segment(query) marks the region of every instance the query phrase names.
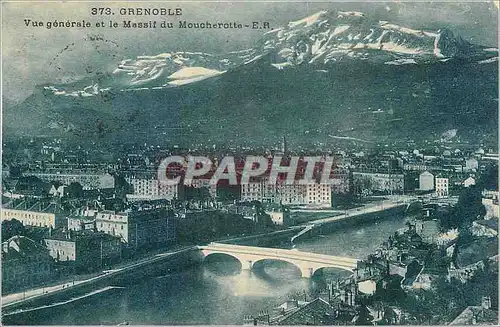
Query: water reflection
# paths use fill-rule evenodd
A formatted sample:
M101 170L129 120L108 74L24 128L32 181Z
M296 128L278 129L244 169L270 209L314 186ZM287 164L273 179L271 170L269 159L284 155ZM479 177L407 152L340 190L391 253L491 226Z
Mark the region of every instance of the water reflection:
M232 257L226 256L218 256L212 255L207 257L203 267L203 279L208 282L213 282L217 283L217 287L227 294L231 294L235 297L245 298L246 297L266 297L285 296L289 292L309 287L307 280L301 280L300 270L291 264L277 260L263 260L256 262L251 270L241 270L241 264L235 264ZM235 270L235 266L238 266L238 271Z
M252 270L254 274L265 280L279 284L288 282L292 280L296 280L301 278L302 274L299 268L293 264L283 261L279 260L267 259L263 259L265 260L260 260L254 263Z
M210 255L205 258L203 264L206 269L211 272L215 274L220 276L229 275L236 275L240 273L242 269L242 266L240 261L234 257L226 254L216 253Z

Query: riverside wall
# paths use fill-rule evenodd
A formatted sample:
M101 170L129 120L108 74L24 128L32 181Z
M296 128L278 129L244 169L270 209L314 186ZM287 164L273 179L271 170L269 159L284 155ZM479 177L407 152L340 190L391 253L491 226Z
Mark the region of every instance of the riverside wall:
M159 276L194 265L200 264L202 257L196 246L165 255L161 255L146 259L115 270L111 270L97 277L81 282L76 282L71 286L9 303L2 305L2 316L12 314L33 308L42 307L50 303L54 303L61 302L94 292L109 286L115 286L119 287L154 276Z

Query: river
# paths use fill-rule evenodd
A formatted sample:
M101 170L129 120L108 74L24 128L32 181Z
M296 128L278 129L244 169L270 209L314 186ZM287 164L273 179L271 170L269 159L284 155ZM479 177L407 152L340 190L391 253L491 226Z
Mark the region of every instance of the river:
M347 273L334 269L324 269L323 273L309 280L300 278L300 272L294 266L280 262L265 262L255 267L255 271L240 271L238 263L230 258L213 256L203 266L193 267L166 275L153 277L131 285L113 289L68 303L53 307L5 317L4 324L42 325L46 324L69 325L77 324L92 325L110 324L115 325L122 323L147 325L151 324L174 325L187 324L243 324L243 315L256 314L261 310L270 309L293 296L299 297L314 291L327 279L334 279ZM377 247L398 229L404 227L405 219L400 216L392 216L380 221L344 227L340 230L300 241L295 246L296 250L327 254L363 258Z

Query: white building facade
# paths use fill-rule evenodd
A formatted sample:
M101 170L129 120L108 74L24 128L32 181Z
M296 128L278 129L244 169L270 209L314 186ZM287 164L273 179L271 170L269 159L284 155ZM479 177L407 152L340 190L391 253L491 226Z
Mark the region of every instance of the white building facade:
M438 197L448 197L449 195L449 180L448 178L436 177L435 182L436 182L435 186L436 194Z
M303 184L296 183L290 184L285 183L276 185L274 184L268 184L266 180L260 180L262 181L252 182L241 185L241 201L247 202L254 201L258 201L266 203L279 203L285 205L316 205L330 207L332 198L332 184L321 184L317 183Z
M428 171L423 171L419 176L419 190L424 191L429 191L434 190L434 175Z
M149 200L164 199L168 200L179 199L181 194L181 184L175 185L168 185L159 181L156 177L152 176L149 178L142 176L135 176L133 177L126 177L125 179L133 188L133 194L127 197L134 199L142 199Z

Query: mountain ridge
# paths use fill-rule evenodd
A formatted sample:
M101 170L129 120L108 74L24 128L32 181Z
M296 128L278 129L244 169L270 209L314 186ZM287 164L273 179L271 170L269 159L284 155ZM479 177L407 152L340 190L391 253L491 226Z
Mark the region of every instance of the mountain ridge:
M332 135L354 140L386 140L412 137L416 139L457 128L458 134L478 138L495 131L498 101L498 50L472 45L445 29L438 34L404 28L380 21L377 28L363 36L369 47L356 46L361 37L354 39L365 27L374 25L359 12L321 12L315 16L292 22L281 28L268 32L255 48L233 52L231 60L200 52L167 53L155 56L142 56L132 61L122 61L117 71L96 75L64 86L44 85L22 103L4 111L5 132L14 135L53 135L74 138L77 142L86 139L108 142L119 140L147 143L192 143L264 144L288 134L291 143L332 141ZM418 53L394 52L401 45L415 47L419 40ZM339 18L343 23L332 26ZM270 51L255 51L260 47ZM195 58L187 58L187 54L194 54ZM170 86L171 80L179 83Z
M272 56L271 65L279 70L306 64L323 64L327 66L343 60L365 60L394 65L411 64L426 64L453 59L469 60L479 62L486 60L498 60L498 50L472 44L455 35L447 28L437 31L418 30L393 24L387 21L373 21L361 12L351 12L341 11L335 12L321 11L302 19L290 22L286 25L266 32L253 48L220 54L183 51L162 53L155 55L143 55L133 59L123 59L112 73L101 76L99 84L89 80L75 88L71 84L61 85L44 85L43 87L58 96L89 97L113 89L122 91L139 90L146 88L166 88L180 86L222 74L239 66L248 64L265 56ZM184 76L187 70L196 76L189 78Z

